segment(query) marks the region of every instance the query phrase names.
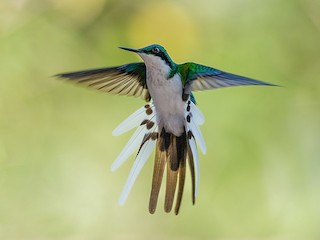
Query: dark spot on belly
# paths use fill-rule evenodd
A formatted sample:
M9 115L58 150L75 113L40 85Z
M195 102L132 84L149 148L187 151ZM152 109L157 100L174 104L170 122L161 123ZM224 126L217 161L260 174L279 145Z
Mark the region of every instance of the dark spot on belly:
M140 125L141 125L141 126L146 124L150 121L146 119L145 120L144 119Z
M188 139L191 139L193 135L191 131L188 131L187 135Z
M150 121L148 121L146 125L147 129L151 129L154 125L154 122Z
M147 116L148 115L152 114L153 110L151 108L147 108L146 111Z
M186 119L189 124L191 120L191 118L190 113L189 115L187 115Z

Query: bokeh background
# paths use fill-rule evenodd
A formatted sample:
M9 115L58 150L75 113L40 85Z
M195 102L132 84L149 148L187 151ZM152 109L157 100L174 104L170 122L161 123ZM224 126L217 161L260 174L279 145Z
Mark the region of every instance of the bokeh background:
M102 0L0 0L0 239L9 240L162 239L274 240L320 240L320 80L320 2L316 0L271 0L267 1L241 0L233 1L213 0L144 1ZM208 148L207 155L201 155L201 177L199 193L195 206L191 205L190 175L188 179L180 215L163 213L163 192L155 215L150 215L147 210L154 159L149 159L124 206L119 206L117 201L133 162L134 156L115 173L110 172L110 166L132 133L116 138L111 135L112 130L128 115L144 104L141 99L108 95L68 84L50 77L56 73L123 64L141 60L133 54L119 50L117 46L142 47L153 43L163 44L176 62L192 61L284 86L280 87L239 87L195 93L199 106L207 119L202 129Z

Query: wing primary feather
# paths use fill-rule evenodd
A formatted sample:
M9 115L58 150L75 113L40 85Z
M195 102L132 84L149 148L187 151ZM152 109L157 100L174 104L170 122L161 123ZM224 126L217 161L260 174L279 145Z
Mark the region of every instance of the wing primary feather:
M143 88L140 88L138 85L137 88L135 89L137 89L135 94L133 95L135 96L139 96L143 94Z
M104 89L108 91L111 91L114 86L123 86L121 85L129 83L125 77L123 78L119 77L111 80L103 79L96 84L90 84L87 86L91 87L95 87L95 85L104 84L96 89L102 90Z
M133 96L135 96L140 95L137 93L141 92L141 90L143 89L139 88L139 86L135 83L133 87L131 88L130 92L131 92Z
M125 84L123 84L123 85L119 90L118 88L118 92L120 95L124 95L123 92L125 90L126 90L130 92L135 85L136 87L136 83L133 81L131 81ZM132 96L134 96L133 93Z
M123 95L127 92L126 96L127 95L132 96L141 96L145 101L150 101L150 94L143 94L148 91L146 81L146 68L143 62L137 63L132 63L120 66L114 67L95 69L80 71L76 72L64 73L55 75L55 77L64 78L83 85L107 92ZM136 87L142 90L142 91L137 91ZM135 89L132 91L131 87ZM140 92L140 95L136 93ZM127 91L126 88L129 88Z
M124 82L124 80L121 80L121 82L117 82L114 84L109 86L112 88L108 88L107 91L113 93L118 93L120 92L118 88L123 86L124 85L120 83ZM102 90L105 89L105 86L102 86L98 88L98 90Z
M122 95L128 95L135 96L135 95L131 93L135 90L134 89L138 88L137 87L139 88L135 82L129 82L126 86L125 84L121 90L119 90L119 94Z
M129 89L128 87L127 93L128 95L137 96L137 94L136 94L138 90L138 89L142 91L144 89L142 88L135 82L133 82L133 85L132 83Z
M186 63L179 66L188 72L184 80L185 84L184 91L185 94L189 94L193 91L202 90L206 90L214 88L247 85L252 85L275 86L280 86L278 85L272 84L265 82L249 78L234 74L226 72L213 68L198 64L194 63Z
M91 81L91 83L87 83L88 85L86 86L91 87L95 87L97 85L105 83L105 87L116 84L114 80L112 81L113 80L108 80L107 77L102 77L104 78L93 79L95 78L89 79L87 79L79 81L79 83L84 83L84 81ZM121 81L125 81L125 80L120 78L119 82Z

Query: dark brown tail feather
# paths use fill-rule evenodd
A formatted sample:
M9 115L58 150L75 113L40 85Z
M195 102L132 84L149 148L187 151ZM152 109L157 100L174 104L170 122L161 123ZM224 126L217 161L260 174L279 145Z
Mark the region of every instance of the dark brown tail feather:
M172 170L170 167L170 157L167 162L167 176L166 187L165 200L165 204L164 206L165 212L169 213L171 211L174 199L175 192L177 183L178 175L178 170Z
M173 203L177 185L177 182L179 182L178 186L178 190L176 203L175 208L175 214L179 213L180 206L182 198L185 180L186 166L186 159L188 154L188 158L191 172L192 181L193 197L193 203L194 201L194 171L192 154L188 142L187 137L185 133L178 137L170 133L166 133L163 128L158 138L156 149L154 169L151 194L150 196L149 209L149 213L154 213L156 209L157 201L162 181L164 170L166 164L167 170L166 190L165 201L165 205L164 207L166 212L170 212L172 208Z
M188 143L188 151L187 149L188 161L191 175L192 189L192 201L194 205L195 203L195 175L194 164L192 152L190 147Z
M149 211L152 215L155 212L157 204L158 197L162 181L166 160L166 152L164 151L160 151L159 144L159 139L158 142L156 146L155 160L154 167L152 184L152 188L150 197L149 206Z
M179 174L179 182L178 193L175 208L175 214L178 215L181 203L183 192L185 180L186 166L186 158L182 159L180 163Z

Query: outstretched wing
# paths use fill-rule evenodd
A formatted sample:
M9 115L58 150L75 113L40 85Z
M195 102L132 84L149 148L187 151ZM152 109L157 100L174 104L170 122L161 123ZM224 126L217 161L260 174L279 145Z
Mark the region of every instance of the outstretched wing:
M264 82L241 76L229 73L213 68L198 64L192 63L186 63L179 66L179 73L185 73L181 75L185 86L184 93L189 95L191 91L206 90L214 88L228 87L233 86L254 85L277 86L275 85Z
M145 101L150 101L151 97L147 88L146 79L146 68L143 62L133 63L115 67L96 69L74 72L58 74L57 73L56 77L67 79L85 86L93 88L99 90L112 93L121 95L136 96L136 97L141 96Z

